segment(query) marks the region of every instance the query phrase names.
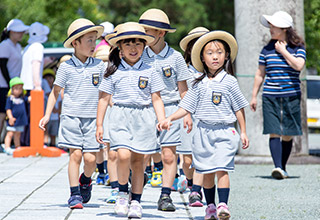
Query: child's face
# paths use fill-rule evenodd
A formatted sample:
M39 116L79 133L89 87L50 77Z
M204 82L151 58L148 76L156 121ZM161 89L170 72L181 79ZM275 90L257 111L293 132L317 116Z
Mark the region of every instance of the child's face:
M146 35L147 34L153 36L155 38L154 41L152 41L149 45L150 47L151 45L151 47L156 45L159 41L159 38L164 36L165 32L160 30L158 30L151 28L145 28Z
M46 79L48 83L51 88L53 87L53 83L55 79L54 76L50 75L46 75L44 78Z
M269 23L270 25L270 30L271 38L275 40L281 40L285 39L286 35L286 30L281 28L276 27Z
M215 41L211 42L210 42L204 47L203 54L203 58L205 63L208 68L210 73L214 73L220 68L223 66L227 56L226 55L225 49L222 43Z
M91 57L93 54L96 46L97 32L93 31L86 34L81 37L80 41L76 40L73 43L75 50L77 54L86 57Z
M23 90L23 85L21 84L17 84L19 85L14 85L11 89L11 94L16 97L18 97L22 94Z
M137 62L138 62L143 52L145 46L143 42L142 43L139 39L135 39L135 42L129 41L131 42L125 42L121 41L119 47L120 45L120 49L122 57L128 64L132 66Z

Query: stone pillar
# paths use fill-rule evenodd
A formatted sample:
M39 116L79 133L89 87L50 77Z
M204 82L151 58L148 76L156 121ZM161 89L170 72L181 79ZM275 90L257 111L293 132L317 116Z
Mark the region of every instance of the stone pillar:
M258 68L258 64L259 54L262 49L268 42L271 38L270 37L269 29L260 24L259 17L263 14L271 15L275 12L281 10L288 12L293 17L294 23L294 28L297 30L298 34L304 38L304 9L303 0L270 0L266 1L256 0L235 0L235 30L236 36L239 46L239 50L236 62L236 71L241 89L248 101L251 100L252 91L255 73ZM270 155L268 142L269 136L267 135L262 135L263 118L262 115L262 101L261 97L262 93L262 86L258 96L258 104L256 112L252 112L249 107L246 110L247 133L250 141L250 147L245 150L240 149L238 154L245 155ZM308 148L306 110L306 83L305 78L306 72L305 70L301 72L300 79L302 79L301 88L302 89L301 114L303 131L303 135L294 138L294 144L293 153L296 155L304 155L308 154Z

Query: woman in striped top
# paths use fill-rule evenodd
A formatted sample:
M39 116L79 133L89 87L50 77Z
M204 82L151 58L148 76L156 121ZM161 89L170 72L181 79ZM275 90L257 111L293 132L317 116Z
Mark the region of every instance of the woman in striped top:
M292 149L292 137L296 135L301 135L300 102L301 93L299 75L305 64L306 54L302 38L298 36L293 28L293 19L287 12L279 11L270 16L266 15L261 16L260 21L264 26L270 28L271 40L261 51L259 59L259 67L256 73L254 83L250 105L252 111L256 111L257 105L257 95L262 84L264 82L262 97L262 106L264 122L263 123L263 134L269 134L269 146L275 167L272 171L272 177L279 179L287 178L286 164Z

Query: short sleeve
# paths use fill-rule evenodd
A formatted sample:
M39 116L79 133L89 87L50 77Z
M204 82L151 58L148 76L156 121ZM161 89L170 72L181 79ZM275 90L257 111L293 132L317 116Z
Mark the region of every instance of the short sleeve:
M195 87L193 87L189 88L186 94L181 101L180 100L179 107L180 107L193 114L194 113L195 113L198 103L199 98L198 95L198 89L196 85Z
M266 59L265 50L264 47L260 53L259 58L259 65L266 66Z
M233 111L236 112L245 107L248 106L249 103L248 102L245 98L240 89L237 81L235 81L232 85L230 90L230 94L231 104Z
M151 93L159 92L160 91L164 89L165 87L164 83L160 75L155 71L153 71L151 75L152 79L151 80Z
M177 51L176 67L177 73L176 71L177 77L177 81L182 81L190 79L192 77L190 73L187 65L181 54L178 52Z
M5 108L6 110L11 109L12 109L12 102L9 96L6 101L6 105Z
M11 51L9 47L7 46L9 46L7 42L8 41L2 41L4 42L0 43L0 58L9 58L10 56Z
M65 86L68 80L67 69L67 65L69 65L65 62L63 62L60 66L57 71L56 76L54 83L54 85L56 85L62 88L65 88Z
M99 90L106 93L113 95L115 88L114 90L114 86L112 82L112 76L108 76L110 77L104 78L103 79L99 87Z
M300 57L304 59L305 61L306 59L306 51L304 47L299 47L297 51L296 52L295 57Z
M43 52L44 48L42 44L40 43L35 43L31 46L33 46L32 51L32 60L37 60L42 62L43 58Z

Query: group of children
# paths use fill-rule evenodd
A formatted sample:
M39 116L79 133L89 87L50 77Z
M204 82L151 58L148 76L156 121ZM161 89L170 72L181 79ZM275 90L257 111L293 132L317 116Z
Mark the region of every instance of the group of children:
M224 31L211 31L202 27L195 28L181 41L180 46L185 53L184 57L165 42L165 35L176 31L171 26L167 15L159 9L150 9L141 15L139 22L129 22L117 25L114 32L105 37L111 48L107 63L92 57L96 46L96 39L103 33L103 27L83 18L75 20L68 28L68 36L64 43L64 47L73 47L75 51L71 58L60 65L47 104L46 113L39 123L39 127L44 130L49 121L60 92L64 88L64 96L61 113L58 146L69 148L70 154L68 172L71 195L68 201L70 209L83 208L83 203L87 203L91 198L92 182L91 177L96 167L96 153L101 151L108 145L108 166L111 187L119 191L116 197L114 209L117 215L132 218L142 218L141 198L144 184L144 173L151 155L161 152L162 170L162 179L161 194L158 201L158 211L176 211L170 195L177 172L177 153L183 154L183 169L192 190L189 198L191 206L202 206L202 186L207 204L205 219L229 219L230 215L228 201L230 186L228 172L234 170L234 158L241 139L243 149L248 148L249 142L246 134L244 108L249 104L240 91L233 69L233 63L237 54L238 46L234 36ZM219 204L215 204L216 176ZM241 131L240 136L233 125L237 120ZM84 161L83 174L79 174L82 157ZM129 178L132 186L129 191Z

